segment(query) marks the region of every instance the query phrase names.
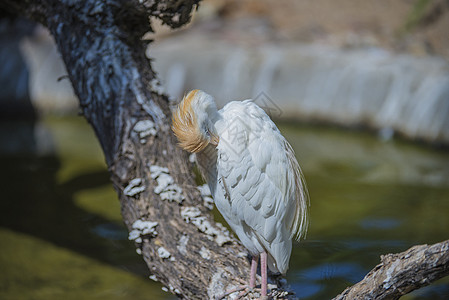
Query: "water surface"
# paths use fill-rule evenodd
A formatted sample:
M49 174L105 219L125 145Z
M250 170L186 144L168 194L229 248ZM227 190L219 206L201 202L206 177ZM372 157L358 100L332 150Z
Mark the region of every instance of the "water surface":
M149 273L141 257L135 253L134 245L127 240L127 232L121 220L119 203L108 178L102 153L89 125L81 117L47 118L37 123L17 121L0 123L0 162L2 166L1 179L3 189L0 213L0 299L159 299L174 299L171 295L162 291L161 285L148 279ZM367 272L378 263L380 254L403 251L413 245L438 242L449 238L449 156L447 152L407 142L393 141L385 142L371 134L289 124L280 124L280 128L295 149L307 180L311 197L311 221L306 241L295 244L287 280L301 299L330 299L346 287L362 279ZM431 286L417 291L404 299L446 299L449 294L449 280L444 279Z
M374 135L355 131L345 132L335 129L316 127L300 127L289 124L281 124L280 129L291 143L304 170L311 197L311 222L306 240L296 245L287 278L301 299L328 299L342 291L345 287L361 280L380 260L380 255L390 253L401 252L416 244L434 243L449 239L449 154L444 151L401 141L383 141ZM449 299L449 280L444 279L437 283L403 298L414 299Z

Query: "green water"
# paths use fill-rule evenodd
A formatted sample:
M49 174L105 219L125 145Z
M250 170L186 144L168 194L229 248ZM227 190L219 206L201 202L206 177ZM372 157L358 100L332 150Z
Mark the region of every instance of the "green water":
M287 276L299 296L309 299L327 299L338 294L346 287L362 279L380 260L380 255L388 253L401 252L416 244L433 243L449 239L449 153L398 141L383 142L372 135L359 132L350 132L321 128L299 128L292 125L285 125L280 128L297 153L298 159L303 167L308 184L311 198L311 222L307 239L294 249L290 272ZM410 299L449 299L449 280L444 279L431 287L421 290L406 297Z
M35 124L28 122L0 122L0 151L2 198L0 202L0 299L175 299L171 295L162 291L160 285L148 279L149 274L141 257L136 254L133 244L127 240L127 233L121 221L119 204L108 178L101 150L90 128L82 118L72 117L60 119L49 118ZM336 295L349 285L358 281L378 262L381 254L403 251L412 245L438 242L449 238L449 153L405 142L392 141L384 142L369 134L286 124L279 126L296 151L306 177L312 199L311 222L306 240L295 245L287 280L301 299L328 299ZM449 299L449 280L444 279L427 288L418 291L403 299Z

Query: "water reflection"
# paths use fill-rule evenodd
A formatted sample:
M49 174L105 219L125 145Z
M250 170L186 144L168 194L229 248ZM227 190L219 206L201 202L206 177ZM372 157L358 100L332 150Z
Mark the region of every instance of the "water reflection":
M340 263L326 263L315 266L304 270L300 272L299 271L297 276L304 278L304 280L309 281L328 280L334 278L339 278L346 279L352 282L356 282L362 277L366 274L366 270L365 270L355 263L345 262Z
M401 221L396 219L390 218L378 219L374 219L368 218L370 219L365 219L360 222L360 226L364 229L366 230L371 229L391 229L396 227L400 225Z

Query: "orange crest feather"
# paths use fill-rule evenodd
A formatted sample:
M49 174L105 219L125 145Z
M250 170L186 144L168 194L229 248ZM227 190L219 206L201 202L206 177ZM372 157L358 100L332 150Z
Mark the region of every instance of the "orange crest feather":
M192 90L183 99L173 114L172 121L172 129L179 142L179 146L186 150L190 152L198 152L202 150L209 144L209 140L208 140L201 134L199 125L194 110L193 112L192 103L196 95L199 90Z

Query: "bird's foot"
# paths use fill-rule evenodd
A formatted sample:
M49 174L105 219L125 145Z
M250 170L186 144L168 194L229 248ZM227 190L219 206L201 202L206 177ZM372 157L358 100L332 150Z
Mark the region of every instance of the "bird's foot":
M247 288L248 290L248 285L242 285L235 288L231 289L227 291L223 294L216 297L215 299L218 300L224 299L228 296L230 296L230 295L240 291L241 293L239 293L239 297L240 299L240 294L245 291Z
M261 289L259 288L251 288L247 286L246 289L242 290L239 294L236 299L245 299L246 296L248 298L246 299L251 299L268 300L268 296L261 296Z
M252 288L247 285L242 285L228 291L216 298L216 300L226 299L229 296L237 292L241 292L238 295L233 297L232 299L238 300L239 299L243 299L248 296L248 299L252 299L269 300L268 296L261 296L261 289L259 288L254 287Z

